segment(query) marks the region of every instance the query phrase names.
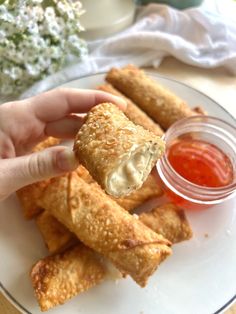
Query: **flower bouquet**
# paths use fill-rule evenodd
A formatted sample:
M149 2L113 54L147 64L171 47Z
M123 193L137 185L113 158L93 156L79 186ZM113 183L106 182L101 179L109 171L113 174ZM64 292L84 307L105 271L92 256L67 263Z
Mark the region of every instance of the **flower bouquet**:
M0 0L0 94L4 96L14 95L18 94L35 82L59 70L64 66L72 62L78 61L87 54L87 48L85 43L78 35L83 29L79 21L79 17L83 12L80 1L66 0Z

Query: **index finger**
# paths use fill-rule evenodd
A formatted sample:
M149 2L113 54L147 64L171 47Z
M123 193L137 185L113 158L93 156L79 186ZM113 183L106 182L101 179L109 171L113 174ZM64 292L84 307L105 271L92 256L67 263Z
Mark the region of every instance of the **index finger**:
M59 88L36 96L27 100L36 117L42 121L46 122L55 121L64 117L72 113L82 113L87 112L94 106L101 103L106 102L111 102L115 104L122 110L126 110L126 102L121 98L110 94L105 92L94 90L87 90L67 88Z

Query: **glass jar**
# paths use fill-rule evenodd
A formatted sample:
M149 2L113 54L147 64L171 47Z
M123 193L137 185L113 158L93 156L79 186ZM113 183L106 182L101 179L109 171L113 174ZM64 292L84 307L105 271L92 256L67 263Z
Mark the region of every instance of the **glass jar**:
M164 139L166 143L166 154L157 162L157 168L159 179L168 198L178 205L186 209L202 209L219 203L235 195L236 187L236 129L235 127L220 119L208 116L198 115L183 119L177 122L170 127L164 136ZM212 144L221 150L229 159L232 165L233 173L233 179L231 183L225 186L219 187L208 187L195 184L185 179L174 170L168 159L167 153L172 144L182 136L186 136L195 140L203 141Z

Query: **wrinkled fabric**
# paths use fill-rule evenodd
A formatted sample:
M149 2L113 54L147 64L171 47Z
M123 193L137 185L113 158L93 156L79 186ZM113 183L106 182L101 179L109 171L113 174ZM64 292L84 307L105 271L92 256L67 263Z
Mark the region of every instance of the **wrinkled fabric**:
M107 71L113 66L120 67L130 63L140 66L149 66L158 67L165 56L172 56L187 64L205 68L211 68L222 66L226 68L234 75L236 74L236 23L225 15L216 11L212 11L207 10L203 7L187 9L183 11L179 11L165 5L151 4L140 9L134 24L126 30L108 38L89 42L89 56L85 58L82 62L70 66L55 74L50 76L36 84L22 95L22 98L28 97L52 88L66 82L87 75Z

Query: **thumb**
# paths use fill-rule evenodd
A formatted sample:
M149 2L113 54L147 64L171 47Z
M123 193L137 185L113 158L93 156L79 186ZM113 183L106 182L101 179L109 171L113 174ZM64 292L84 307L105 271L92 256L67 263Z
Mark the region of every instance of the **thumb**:
M1 200L22 187L30 184L57 176L66 172L72 171L78 167L78 161L75 156L73 151L66 147L60 146L59 146L46 149L43 151L20 157L13 158L9 159L4 159L0 160L0 200Z

